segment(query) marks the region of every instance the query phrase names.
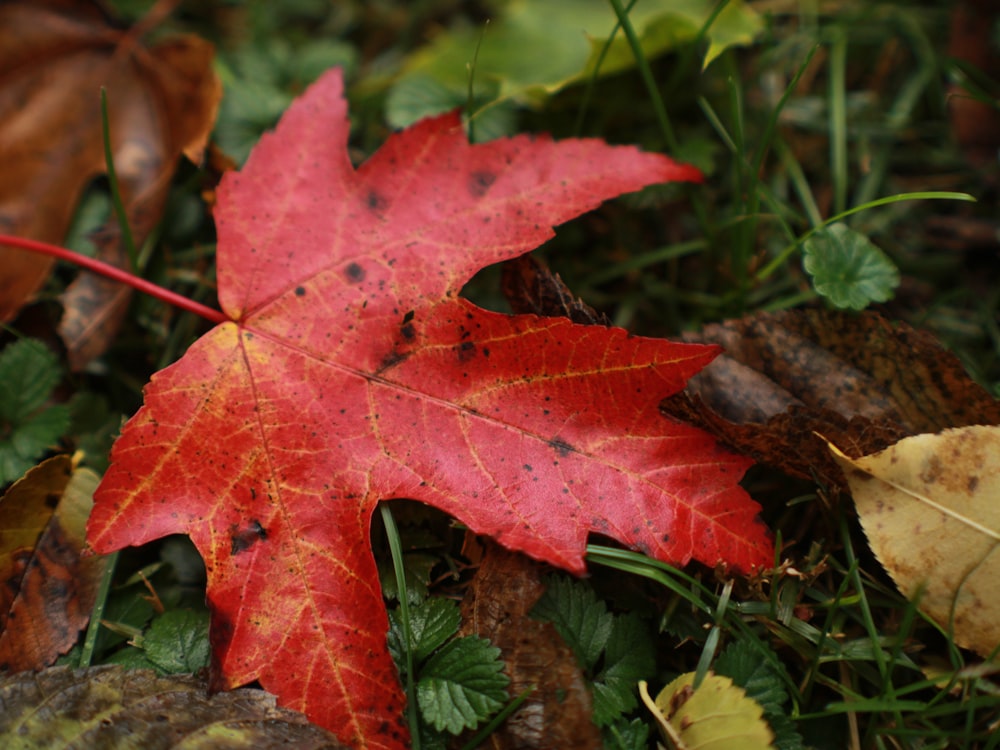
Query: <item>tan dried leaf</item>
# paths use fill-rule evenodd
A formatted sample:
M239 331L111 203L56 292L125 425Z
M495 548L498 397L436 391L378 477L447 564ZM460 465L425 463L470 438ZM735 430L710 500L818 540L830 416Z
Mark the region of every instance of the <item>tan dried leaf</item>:
M1000 427L974 426L909 437L881 452L853 460L830 445L847 478L863 527L875 554L905 595L919 598L918 607L947 630L953 630L954 641L987 657L1000 643L1000 502Z

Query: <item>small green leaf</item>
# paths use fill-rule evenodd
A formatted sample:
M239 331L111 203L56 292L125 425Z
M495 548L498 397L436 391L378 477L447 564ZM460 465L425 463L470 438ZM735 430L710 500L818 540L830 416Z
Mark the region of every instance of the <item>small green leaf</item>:
M889 300L900 279L898 270L889 257L863 235L851 229L840 221L817 231L803 243L805 269L813 278L814 287L819 294L827 298L838 308L863 309L873 302L883 302Z
M21 422L43 406L62 377L62 372L57 356L39 341L31 339L21 339L7 346L0 354L0 419L16 424Z
M623 750L647 750L649 743L649 725L640 719L633 719L629 721L620 719L603 729L604 747L611 747Z
M464 637L449 642L429 659L420 671L420 678L417 684L417 701L424 720L439 731L446 730L454 735L467 728L471 729L501 708L508 697L506 687L509 681L502 671L503 663L500 659L500 650L484 639L476 637Z
M190 610L174 610L164 613L153 621L143 640L143 646L146 656L161 674L193 673L209 665L210 645L208 637L209 617L208 612L197 612Z
M574 652L585 670L592 673L611 635L614 619L608 611L604 602L599 600L588 585L574 581L564 576L555 576L548 578L546 591L533 608L531 615L536 619L553 623L559 633Z
M57 357L40 342L30 339L22 339L7 346L0 354L0 486L17 479L33 466L46 450L52 447L69 428L70 410L65 404L44 408L63 374Z
M457 632L461 618L458 604L451 600L440 598L429 598L409 608L413 658L415 663L421 662ZM402 628L398 609L389 612L390 623L389 646L394 658L399 663L397 654L401 655Z
M148 657L143 649L134 646L130 646L114 653L103 662L106 664L112 664L119 665L129 670L150 669L159 672L159 668Z
M775 736L774 745L781 750L800 750L805 746L795 724L785 713L784 704L789 700L778 667L761 654L760 647L746 640L737 640L730 644L716 660L713 670L718 674L730 677L734 683L744 689L747 696L762 706L765 718L771 726Z
M638 705L636 686L639 680L648 678L655 670L655 655L649 630L644 621L634 613L614 617L611 633L606 646L603 668L593 681L593 722L600 727L608 725Z

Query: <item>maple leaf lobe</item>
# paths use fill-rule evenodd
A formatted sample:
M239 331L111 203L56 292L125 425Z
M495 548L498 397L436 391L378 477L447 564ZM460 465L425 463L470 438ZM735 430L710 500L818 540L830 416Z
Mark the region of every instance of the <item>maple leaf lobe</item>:
M717 348L644 339L610 327L576 325L564 319L489 313L456 296L464 283L483 266L523 253L551 236L553 227L613 196L658 181L693 178L696 172L660 156L598 142L516 137L471 147L455 114L433 118L393 136L357 171L345 156L349 129L339 73L323 75L286 113L274 134L264 135L242 171L223 178L217 210L220 305L237 322L220 324L192 345L181 360L152 377L144 404L117 442L89 524L90 544L102 552L176 533L188 533L206 561L216 686L231 687L257 679L280 700L364 748L401 748L403 699L384 638L388 625L369 542L372 513L379 500L404 496L436 506L507 545L577 573L583 572L586 537L595 530L671 562L726 560L741 570L770 562L770 541L751 522L756 509L736 483L749 462L724 452L704 433L660 417L658 404L715 356Z

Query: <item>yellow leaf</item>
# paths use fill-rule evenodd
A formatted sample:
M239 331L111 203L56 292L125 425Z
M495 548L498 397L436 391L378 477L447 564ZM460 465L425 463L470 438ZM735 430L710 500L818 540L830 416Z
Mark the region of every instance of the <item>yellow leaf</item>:
M846 476L864 529L875 554L904 594L913 599L919 594L918 607L952 634L956 643L988 656L1000 643L1000 502L1000 427L974 426L909 437L882 452L852 460L830 445Z
M773 747L773 733L763 717L763 710L759 703L748 697L742 688L734 684L730 678L709 673L696 691L692 687L696 673L690 672L680 676L661 691L654 702L650 697L645 682L639 682L640 696L657 721L663 738L673 750L768 750Z

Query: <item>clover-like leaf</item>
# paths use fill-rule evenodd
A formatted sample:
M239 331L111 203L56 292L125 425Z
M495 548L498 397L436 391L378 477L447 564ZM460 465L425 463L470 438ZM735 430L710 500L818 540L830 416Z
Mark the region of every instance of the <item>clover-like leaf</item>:
M886 254L862 234L850 228L845 224L837 222L817 231L803 242L804 267L812 277L816 292L829 299L837 308L863 309L873 302L883 302L890 299L900 280L899 271Z

